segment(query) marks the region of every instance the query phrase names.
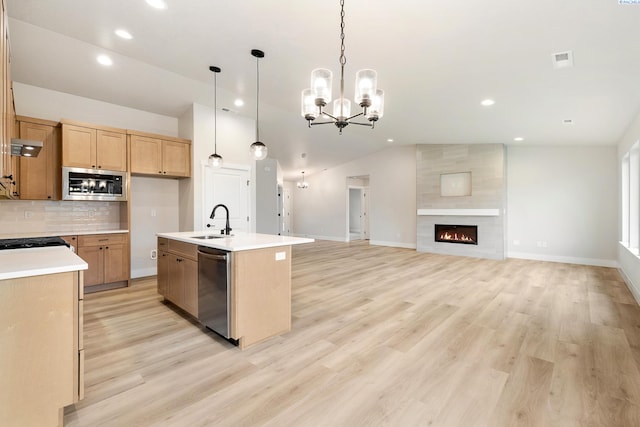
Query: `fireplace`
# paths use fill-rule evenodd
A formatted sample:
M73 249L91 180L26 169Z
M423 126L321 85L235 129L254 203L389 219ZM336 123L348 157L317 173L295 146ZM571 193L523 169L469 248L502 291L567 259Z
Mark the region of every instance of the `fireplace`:
M435 241L440 242L466 244L478 245L477 230L477 225L459 225L439 224L435 224Z

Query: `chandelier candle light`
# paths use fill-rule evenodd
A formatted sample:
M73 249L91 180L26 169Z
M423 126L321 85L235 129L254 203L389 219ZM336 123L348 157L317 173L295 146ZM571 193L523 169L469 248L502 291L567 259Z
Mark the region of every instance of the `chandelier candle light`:
M342 129L349 124L353 124L374 127L376 121L382 118L384 106L384 92L377 88L377 74L375 70L365 69L358 71L356 75L355 96L355 101L363 110L359 113L351 116L351 100L344 98L344 69L346 62L344 36L345 23L344 0L340 0L341 10L341 32L340 36L341 42L339 61L341 66L340 83L340 98L335 100L333 106L333 116L322 109L331 101L332 74L331 70L319 68L312 71L311 76L311 88L302 91L301 102L301 114L308 122L309 127L321 124L334 123L342 135ZM363 115L369 123L356 122L352 120ZM329 121L314 122L320 116Z
M259 141L259 135L259 69L259 59L264 57L264 52L257 49L251 50L251 55L256 58L257 78L257 82L256 86L257 90L256 103L256 142L252 143L250 147L250 152L254 160L262 160L266 158L268 149L266 145Z
M302 171L302 181L297 182L297 188L304 189L308 188L309 186L308 181L307 183L304 179L304 171Z
M217 169L222 167L223 160L222 156L217 154L217 75L221 70L221 68L214 66L210 66L208 69L214 73L214 153L209 156L208 160L208 164L213 167Z

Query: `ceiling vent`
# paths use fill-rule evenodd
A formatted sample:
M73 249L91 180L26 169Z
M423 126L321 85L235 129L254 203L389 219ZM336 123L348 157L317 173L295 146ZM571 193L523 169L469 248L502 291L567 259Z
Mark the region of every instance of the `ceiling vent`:
M573 67L573 55L572 51L566 51L564 52L560 52L552 54L552 60L554 69L569 68Z

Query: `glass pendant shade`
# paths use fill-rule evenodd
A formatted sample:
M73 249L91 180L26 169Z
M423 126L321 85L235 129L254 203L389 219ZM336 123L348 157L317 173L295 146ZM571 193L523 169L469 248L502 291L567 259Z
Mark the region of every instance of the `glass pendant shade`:
M377 89L377 71L370 69L364 69L357 72L356 76L355 93L355 97L354 99L356 103L362 106L370 106Z
M350 117L351 113L351 100L344 98L334 100L333 113L334 117L338 118L338 119L343 121Z
M314 101L315 103L323 106L331 102L332 74L332 70L317 68L312 71L311 76L311 90L315 97Z
M211 166L218 169L222 167L223 161L223 160L222 156L221 156L216 153L209 155L208 162L209 166Z
M372 101L371 105L368 110L367 115L367 119L370 121L376 121L383 117L384 111L384 90L377 89Z
M317 118L317 113L318 109L315 104L315 97L311 89L306 89L302 91L301 98L301 115L307 120L313 120Z
M268 149L267 149L266 145L261 142L258 141L253 143L250 147L250 151L251 155L254 160L262 160L266 158L268 153L267 154Z

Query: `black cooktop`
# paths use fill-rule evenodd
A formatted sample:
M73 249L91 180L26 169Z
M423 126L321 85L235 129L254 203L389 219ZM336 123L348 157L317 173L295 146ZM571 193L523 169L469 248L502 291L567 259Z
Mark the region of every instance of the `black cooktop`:
M59 237L39 237L35 238L26 238L4 239L0 239L0 250L11 249L16 249L37 247L58 246L69 246L64 240Z

